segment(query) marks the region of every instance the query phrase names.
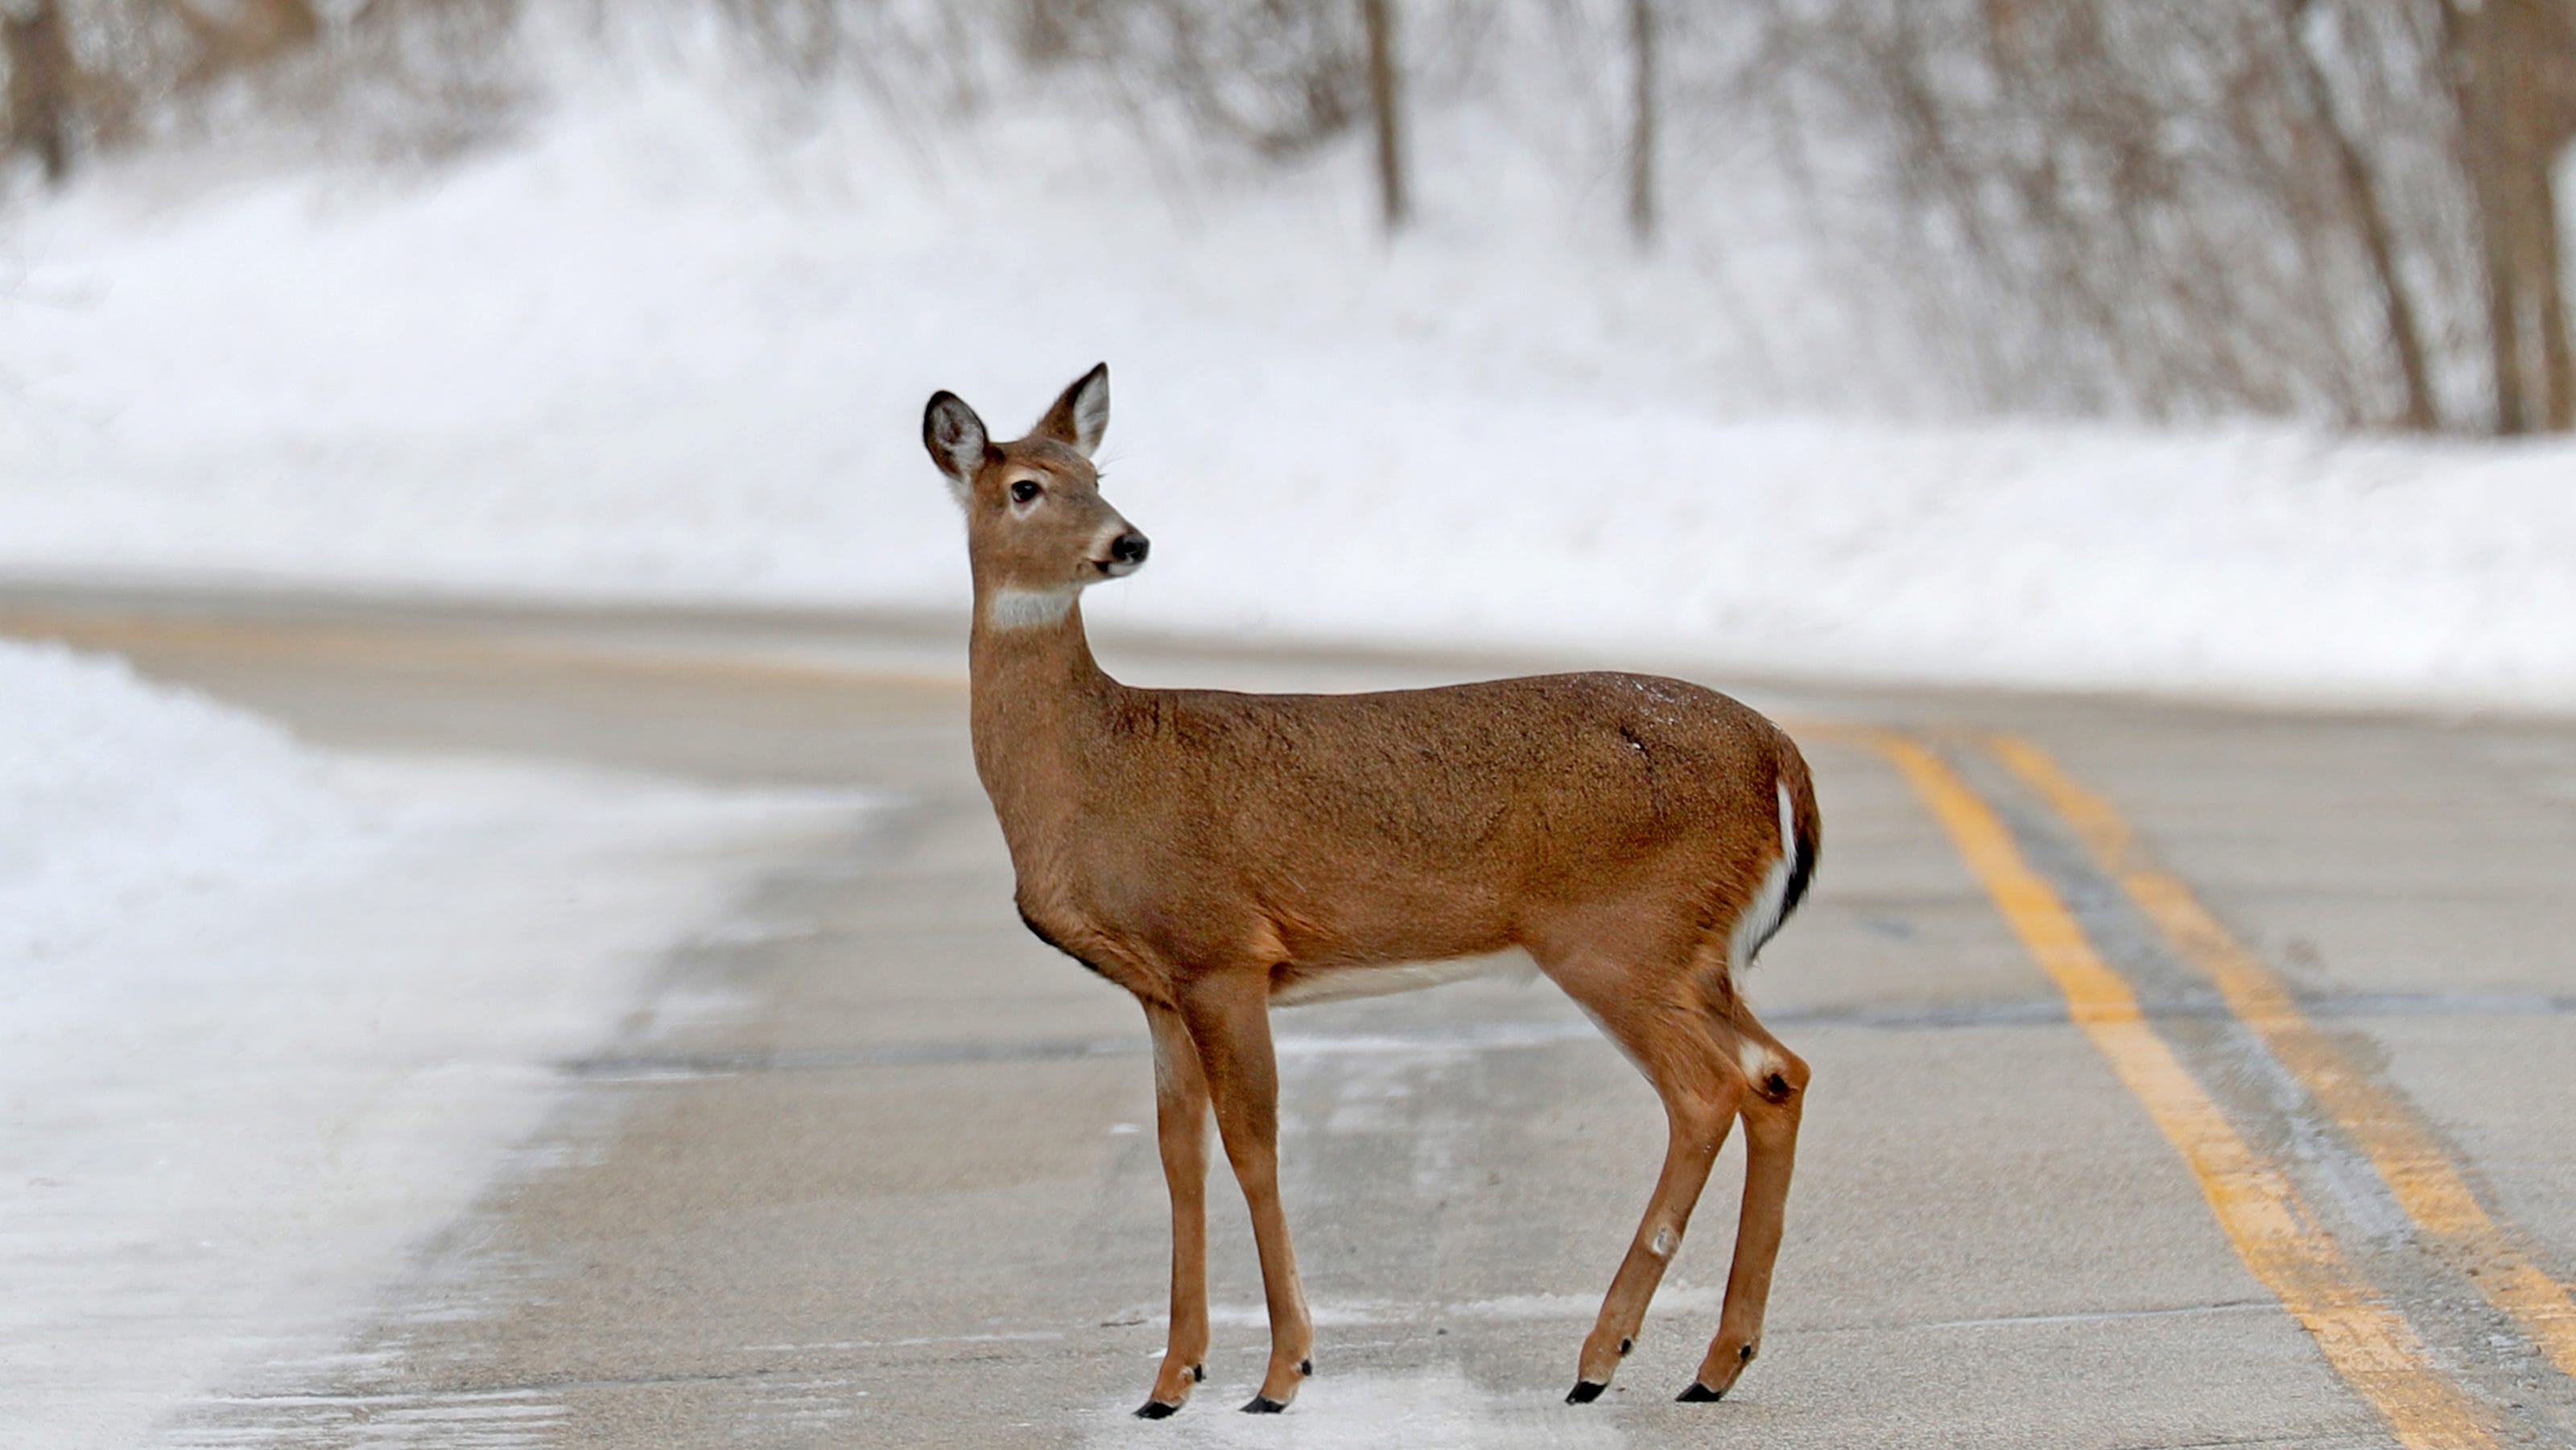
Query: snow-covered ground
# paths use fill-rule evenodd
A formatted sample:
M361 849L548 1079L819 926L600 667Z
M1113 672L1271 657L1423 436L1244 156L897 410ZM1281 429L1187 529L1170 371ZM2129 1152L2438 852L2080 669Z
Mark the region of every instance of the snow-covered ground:
M711 98L711 83L649 68L576 78L520 145L429 173L205 176L201 163L132 162L4 225L21 270L0 308L0 571L287 579L356 588L958 607L965 591L958 525L917 443L921 400L948 386L1012 429L1098 357L1115 371L1108 493L1157 543L1151 570L1093 598L1095 624L1271 638L1540 645L1713 668L2472 705L2576 707L2576 447L2329 438L2278 425L2167 434L2107 427L1873 422L1839 402L1887 395L1852 319L1797 251L1791 219L1749 184L1737 234L1639 261L1608 225L1570 222L1558 194L1478 150L1472 113L1426 118L1423 226L1391 246L1376 236L1352 150L1286 179L1195 175L1181 188L1123 126L1004 106L914 146L852 108L794 140Z
M721 101L703 65L568 72L554 106L518 144L428 171L313 172L169 155L103 166L68 197L0 213L0 575L262 580L364 590L962 608L961 531L917 440L922 400L952 387L1010 431L1096 358L1115 369L1106 492L1157 542L1150 570L1092 596L1096 624L1230 637L1528 647L1705 669L2576 709L2576 447L2334 439L2280 426L2173 431L1891 421L1907 364L1871 354L1865 308L1834 288L1776 194L1747 179L1731 231L1637 258L1602 205L1574 219L1552 173L1457 109L1423 117L1424 222L1392 245L1377 236L1352 149L1290 177L1172 171L1125 127L1038 104L898 136L862 109L829 109L797 140ZM345 759L305 749L265 723L65 651L0 645L0 1375L0 1442L55 1447L132 1443L158 1411L233 1365L316 1348L419 1237L451 1219L550 1103L547 1064L595 1045L641 989L654 953L709 918L785 832L844 824L856 807L528 769Z
M455 1218L557 1098L557 1061L600 1046L639 1003L660 953L716 917L750 874L821 831L850 829L853 801L711 791L535 768L364 760L315 753L258 719L135 678L119 663L52 649L0 648L0 1123L0 1254L9 1287L0 1304L0 1444L55 1450L136 1445L158 1416L242 1365L270 1365L326 1350L423 1239Z

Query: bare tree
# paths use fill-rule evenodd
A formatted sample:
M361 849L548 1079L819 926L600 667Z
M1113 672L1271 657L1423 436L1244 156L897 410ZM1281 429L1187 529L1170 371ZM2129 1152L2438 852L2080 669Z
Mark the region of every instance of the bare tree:
M1632 236L1640 246L1651 245L1659 226L1656 180L1658 22L1653 0L1628 0L1628 14L1632 71L1631 124L1628 151L1628 219Z
M2377 290L2390 346L2398 361L2402 399L2398 422L2409 430L2430 431L2440 426L2438 407L2433 394L2421 324L2400 268L2390 215L2378 183L2354 133L2337 114L2332 86L2304 34L2313 0L2280 0L2287 58L2300 95L2311 113L2332 157L2335 180L2343 196Z
M2489 355L2497 433L2511 435L2542 427L2561 431L2576 425L2576 358L2572 358L2563 288L2564 265L2551 172L2576 130L2576 25L2564 0L2442 0L2444 51L2458 109L2460 159L2475 198L2485 285Z
M1035 69L1043 69L1063 63L1072 54L1075 31L1080 18L1076 12L1083 0L1018 0L1015 40L1018 52L1024 63Z
M49 182L59 187L70 176L75 120L73 94L77 76L59 0L24 0L0 19L9 67L7 152L36 155Z
M1370 103L1374 120L1375 150L1383 227L1391 233L1401 229L1410 219L1410 205L1405 164L1401 80L1390 0L1359 0L1367 44Z
M2247 411L2431 429L2464 415L2473 350L2496 332L2495 362L2536 417L2550 392L2565 328L2535 326L2561 306L2546 165L2566 143L2551 83L2576 91L2576 63L2548 61L2551 15L2563 31L2571 0L2485 0L2482 22L2521 6L2511 52L2526 62L2505 80L2469 70L2470 97L2455 103L2442 8L2467 0L2083 0L1765 0L1748 104L1790 117L1777 131L1837 137L1836 190L1813 201L1831 245L1878 269L1908 304L1926 350L1956 357L1951 386L1966 405L2175 416ZM2463 159L2483 145L2490 161L2482 198ZM2488 271L2501 280L2483 312L2476 296Z

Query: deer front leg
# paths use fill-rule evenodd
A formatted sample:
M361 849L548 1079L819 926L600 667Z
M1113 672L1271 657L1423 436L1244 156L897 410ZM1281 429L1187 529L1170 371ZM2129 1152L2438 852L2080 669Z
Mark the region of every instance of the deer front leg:
M1177 1411L1204 1376L1204 1360L1210 1341L1206 1290L1204 1201L1208 1091L1196 1050L1180 1015L1171 1007L1147 1001L1144 1008L1152 1031L1159 1144L1173 1218L1168 1348L1149 1399L1135 1413L1139 1418L1160 1419Z
M1303 1377L1311 1373L1312 1332L1277 1184L1277 1076L1268 1020L1267 973L1250 969L1192 983L1181 992L1181 1010L1199 1055L1223 1145L1248 1204L1263 1278L1272 1338L1271 1354L1260 1392L1242 1408L1250 1413L1278 1413L1292 1401Z

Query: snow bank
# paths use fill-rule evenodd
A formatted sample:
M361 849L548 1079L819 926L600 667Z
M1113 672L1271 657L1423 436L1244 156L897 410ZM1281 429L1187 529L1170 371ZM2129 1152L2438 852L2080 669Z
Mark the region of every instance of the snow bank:
M59 646L0 645L0 864L0 995L21 977L117 922L193 897L291 874L354 836L360 827L349 803L326 787L314 762L277 727L194 696L145 683L118 659L76 654Z
M141 683L118 665L57 650L0 646L0 1119L0 1261L9 1267L0 1307L0 1444L71 1450L139 1445L155 1421L230 1375L327 1353L426 1237L454 1221L560 1097L558 1062L600 1046L647 994L647 973L669 948L716 919L751 875L854 825L858 803L844 798L710 791L551 770L353 760L305 751L265 724L199 698Z
M1425 225L1392 247L1375 237L1354 152L1282 184L1196 180L1184 206L1153 181L1157 162L1114 126L991 119L915 154L851 115L786 148L684 80L588 79L524 148L425 179L270 180L184 194L137 170L18 221L26 271L0 327L0 448L0 570L280 578L368 588L962 607L958 524L916 441L922 398L949 386L1013 431L1096 357L1115 369L1108 494L1157 540L1154 567L1090 605L1095 623L1274 639L1533 645L1707 667L1980 682L2576 708L2576 448L2328 439L2272 427L2185 434L2017 425L1937 427L1777 414L1777 398L1832 396L1833 349L1756 348L1813 294L1780 227L1750 230L1731 254L1636 260L1615 237L1563 224L1513 181L1429 200Z

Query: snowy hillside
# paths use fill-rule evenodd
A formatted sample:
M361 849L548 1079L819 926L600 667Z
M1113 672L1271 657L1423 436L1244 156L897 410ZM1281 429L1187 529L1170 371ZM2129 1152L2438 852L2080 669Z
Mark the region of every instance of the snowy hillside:
M1569 225L1510 183L1435 198L1424 226L1391 245L1377 238L1345 151L1294 183L1177 200L1120 128L994 119L917 150L852 111L789 146L686 79L625 77L574 84L527 143L424 175L188 181L136 162L12 223L23 275L0 307L0 570L262 578L357 588L962 607L965 572L954 515L916 443L922 398L948 386L1010 429L1098 357L1115 373L1107 494L1157 540L1153 567L1089 605L1095 624L1256 638L1515 645L1768 672L2570 708L2576 692L2576 448L2335 439L2274 426L2181 435L2067 426L1902 424L1821 407L1857 336L1807 289L1793 239L1750 192L1733 274L1692 253L1635 263L1617 237Z

